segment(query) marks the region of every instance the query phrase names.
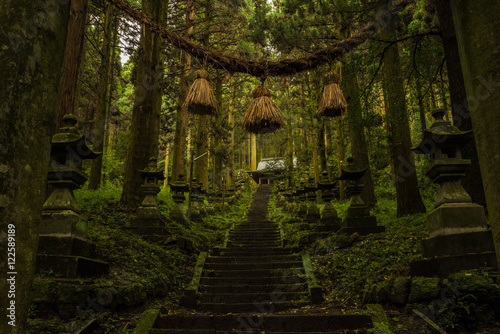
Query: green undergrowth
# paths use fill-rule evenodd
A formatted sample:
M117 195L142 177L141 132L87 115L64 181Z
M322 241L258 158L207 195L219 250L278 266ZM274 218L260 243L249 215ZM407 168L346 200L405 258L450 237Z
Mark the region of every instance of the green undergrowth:
M251 186L247 183L245 190L237 201L222 212L218 212L197 223L193 222L189 225L166 220L166 235L151 242L133 233L127 227L133 217L133 212L123 212L119 207L121 190L111 185L94 191L86 189L75 191L75 195L80 205L83 215L88 221L88 237L96 246L97 259L108 262L110 266L109 275L91 281L92 286L102 286L113 293L113 302L98 306L95 311L83 296L81 301L91 312L81 312L71 319L64 316L60 312L50 312L33 304L31 313L29 333L62 333L76 323L81 324L90 317L98 317L102 329L96 333L129 333L133 323L146 305L154 305L168 309L178 309L185 287L189 284L199 251L208 250L223 243L227 230L236 222L244 219L252 198ZM159 209L167 218L174 203L168 189L163 189L158 196ZM56 279L49 271L36 279L42 283ZM74 312L78 305L69 305L70 311ZM116 306L117 299L120 305Z
M420 257L420 241L427 236L426 214L419 214L396 218L396 204L392 199L381 196L376 206L371 213L377 217L378 224L386 228L386 232L367 236L334 234L326 238L313 237L308 244L300 244L301 241L314 234L307 226L295 217L276 206L276 199L274 195L270 204L270 214L273 219L281 223L284 235L290 245L299 247L311 253L317 277L321 280L322 285L326 292L326 303L338 307L360 307L363 303L364 288L368 285L394 277L408 275L410 262ZM344 216L348 206L348 201L342 202L334 201L333 205L338 212L340 219Z

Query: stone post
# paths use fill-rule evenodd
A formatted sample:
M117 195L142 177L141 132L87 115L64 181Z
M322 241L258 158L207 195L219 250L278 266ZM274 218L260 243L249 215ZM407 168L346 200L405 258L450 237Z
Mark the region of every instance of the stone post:
M163 181L165 178L162 171L158 170L156 158L152 157L148 166L143 170L138 171L143 181L141 188L145 196L136 213L136 217L130 222L130 229L136 233L143 236L164 235L166 234L164 218L160 211L158 209L156 197L160 190L158 183L159 181Z
M484 208L478 204L474 204L469 196L460 183L461 179L470 167L471 161L467 159L462 159L461 150L473 137L472 131L461 131L449 122L444 120L445 110L439 108L433 112L434 123L429 129L424 131L422 141L414 151L418 154L427 154L431 156L431 163L426 172L426 176L439 185L439 189L433 211L427 217L429 238L422 241L422 254L427 260L412 262L411 271L416 275L434 275L445 276L450 273L462 270L479 268L484 265L491 267L496 267L496 259L492 233L488 230Z
M376 217L370 215L369 208L362 199L360 195L364 186L360 181L368 169L360 169L354 165L354 159L351 157L347 159L348 165L342 168L341 169L341 175L338 180L345 180L345 192L350 198L349 206L346 213L346 217L342 223L342 228L339 233L349 234L356 233L362 235L366 235L372 233L379 233L385 231L385 228L377 225Z
M75 116L68 114L63 117L63 125L57 134L53 136L51 151L51 162L48 174L48 182L54 189L44 204L40 232L36 271L40 273L46 271L52 271L55 275L67 278L100 276L107 273L109 267L107 263L92 259L95 255L94 245L87 238L87 221L82 215L73 191L79 188L86 182L87 178L81 170L82 160L87 159L94 159L101 153L94 153L86 144L85 137L74 128L78 121Z
M185 200L184 193L189 190L188 186L185 181L183 174L179 174L176 181L172 183L170 183L170 187L173 192L173 199L175 204L170 213L169 218L175 221L183 224L187 224L187 218L183 210L183 204Z
M324 207L321 213L320 220L318 226L316 227L316 231L321 232L329 232L331 233L340 230L341 226L341 221L339 217L338 219L338 214L332 203L335 195L336 181L331 180L328 175L329 172L323 171L321 179L319 183L318 182L318 187L321 191L321 196L324 203Z

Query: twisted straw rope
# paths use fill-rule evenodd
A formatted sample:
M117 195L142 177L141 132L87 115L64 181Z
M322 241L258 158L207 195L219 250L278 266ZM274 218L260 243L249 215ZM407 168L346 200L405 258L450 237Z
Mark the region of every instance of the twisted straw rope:
M249 74L256 77L261 77L287 75L293 74L313 69L325 63L330 62L354 49L376 33L382 26L378 21L372 21L367 24L352 36L329 47L315 52L308 56L293 60L289 59L273 62L265 60L259 61L247 60L227 55L217 52L211 50L186 39L173 32L162 27L143 13L133 8L122 0L107 0L118 8L126 13L132 18L143 24L148 30L161 36L178 48L203 61L210 63L213 67L226 70L233 73L237 72ZM391 15L395 15L400 12L416 0L402 0L397 3L390 6L391 8L386 11Z

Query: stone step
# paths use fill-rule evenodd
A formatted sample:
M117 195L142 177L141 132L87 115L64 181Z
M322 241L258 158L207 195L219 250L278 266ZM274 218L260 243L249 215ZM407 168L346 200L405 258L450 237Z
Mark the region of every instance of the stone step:
M245 248L266 247L278 247L281 245L281 241L267 241L261 242L263 241L243 241L245 242L239 241L229 241L227 245L228 248L236 247L237 248Z
M198 308L202 311L206 311L219 314L228 313L242 313L246 312L271 314L293 308L298 308L309 304L309 300L305 299L302 301L298 300L290 301L271 301L267 300L242 303L200 303Z
M317 332L330 333L342 330L350 330L372 328L372 323L371 319L368 315L354 314L343 314L339 311L335 313L323 314L248 314L182 315L162 315L158 317L155 328L160 329L191 329L193 334L195 330L212 329L213 334L215 329L216 331L233 330L252 333L251 331L257 329L261 332L288 333L313 333ZM153 333L162 333L160 332L150 332Z
M264 277L281 277L284 275L288 276L293 275L303 275L304 271L302 267L290 269L289 268L267 269L244 269L212 270L204 270L201 277L205 277L218 278L216 277L224 278L229 277L233 278L238 277L251 277L255 278Z
M229 243L230 242L237 243L258 243L262 244L269 243L277 242L281 242L281 239L279 238L265 238L267 239L259 238L252 238L247 237L243 238L228 238Z
M235 238L252 239L256 238L263 239L277 239L282 235L278 232L230 232L229 234L229 238Z
M358 334L369 333L365 330L344 330L332 331L310 332L292 332L288 331L284 332L277 332L261 331L260 329L248 330L226 330L202 329L153 329L149 332L152 334L216 334L250 334L254 333L263 334L298 334L302 333L313 334Z
M240 224L235 226L233 230L249 229L264 230L278 230L279 226L279 224L269 222L271 223L254 223Z
M252 303L256 301L275 300L289 301L293 300L306 299L308 298L308 293L303 291L289 292L283 292L277 289L269 293L262 292L254 293L227 293L207 294L203 294L201 298L201 303Z
M204 285L217 286L240 285L258 285L281 284L293 284L306 282L306 276L289 275L291 276L282 276L260 277L210 277L202 276L200 280L200 284Z
M245 236L251 235L255 235L264 236L268 234L274 236L279 235L279 233L278 228L255 228L251 227L253 228L242 228L233 230L231 233L235 235L247 235Z
M261 331L260 329L248 330L226 330L204 329L153 329L149 332L152 334L234 334L250 334L254 333L263 334L298 334L302 333L313 334L361 334L368 333L367 329L345 330L332 331L310 332L311 331L303 332L290 332L292 331L279 332Z
M266 269L283 269L298 268L302 268L302 262L286 262L262 262L256 263L258 262L252 263L206 263L204 269L211 270L243 270Z
M235 263L239 264L248 263L261 263L284 262L301 262L301 255L297 254L287 254L285 255L271 255L251 257L247 256L243 257L231 256L224 255L220 256L209 256L206 261L207 264L212 263L219 263L228 264Z
M279 255L285 255L290 254L290 250L280 247L247 247L243 248L237 247L229 247L227 248L221 249L223 255L228 256L256 256Z
M307 283L305 281L301 283L279 284L251 285L246 284L240 285L236 284L228 285L215 286L205 285L200 286L200 291L202 294L206 293L210 294L211 293L260 293L271 293L275 291L290 292L306 291L307 287ZM294 281L298 279L295 277Z

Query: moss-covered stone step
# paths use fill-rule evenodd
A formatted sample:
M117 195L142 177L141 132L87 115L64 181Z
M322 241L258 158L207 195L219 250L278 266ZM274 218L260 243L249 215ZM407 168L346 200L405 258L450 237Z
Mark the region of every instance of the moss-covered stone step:
M254 257L248 256L243 257L237 256L230 256L226 255L222 256L211 256L207 258L206 262L207 264L214 263L218 263L229 264L236 263L240 264L249 263L259 263L263 264L265 263L288 262L292 262L301 261L301 255L297 254L287 254L283 255L270 255L258 256Z
M372 321L370 316L362 314L345 314L333 312L329 314L303 314L299 315L293 314L232 314L210 315L162 315L156 320L155 328L160 329L189 329L193 330L204 329L210 329L213 331L236 330L243 332L257 329L261 332L290 333L313 333L318 332L329 333L341 330L351 330L372 328ZM190 333L197 333L193 331Z
M202 285L220 286L235 285L260 285L275 284L300 283L306 281L307 279L305 275L292 275L288 276L280 276L258 277L202 277L200 283Z
M238 270L228 268L228 270L204 270L202 277L218 277L223 278L246 277L251 277L255 278L262 277L270 277L279 276L280 278L284 276L295 275L303 275L305 271L301 268L287 269L280 268L276 269L256 269L244 270L236 269Z
M306 291L308 285L304 282L302 283L280 284L252 285L245 284L241 285L232 285L212 286L204 285L200 286L200 291L203 293L259 293L271 293L274 291L290 292L299 291Z
M207 270L243 270L266 269L281 269L300 268L302 267L302 263L298 261L292 262L275 262L253 263L206 263L204 268Z
M292 308L296 308L308 305L309 301L304 299L300 301L299 300L279 301L271 301L267 300L242 303L200 303L200 310L219 314L226 313L241 313L245 312L256 313L263 313L272 314L276 312L280 312Z
M202 303L244 303L250 301L260 301L264 300L277 299L287 301L302 299L307 298L307 294L301 291L291 292L283 292L278 289L276 289L270 292L246 293L219 293L209 294L207 293L202 295L201 300Z

